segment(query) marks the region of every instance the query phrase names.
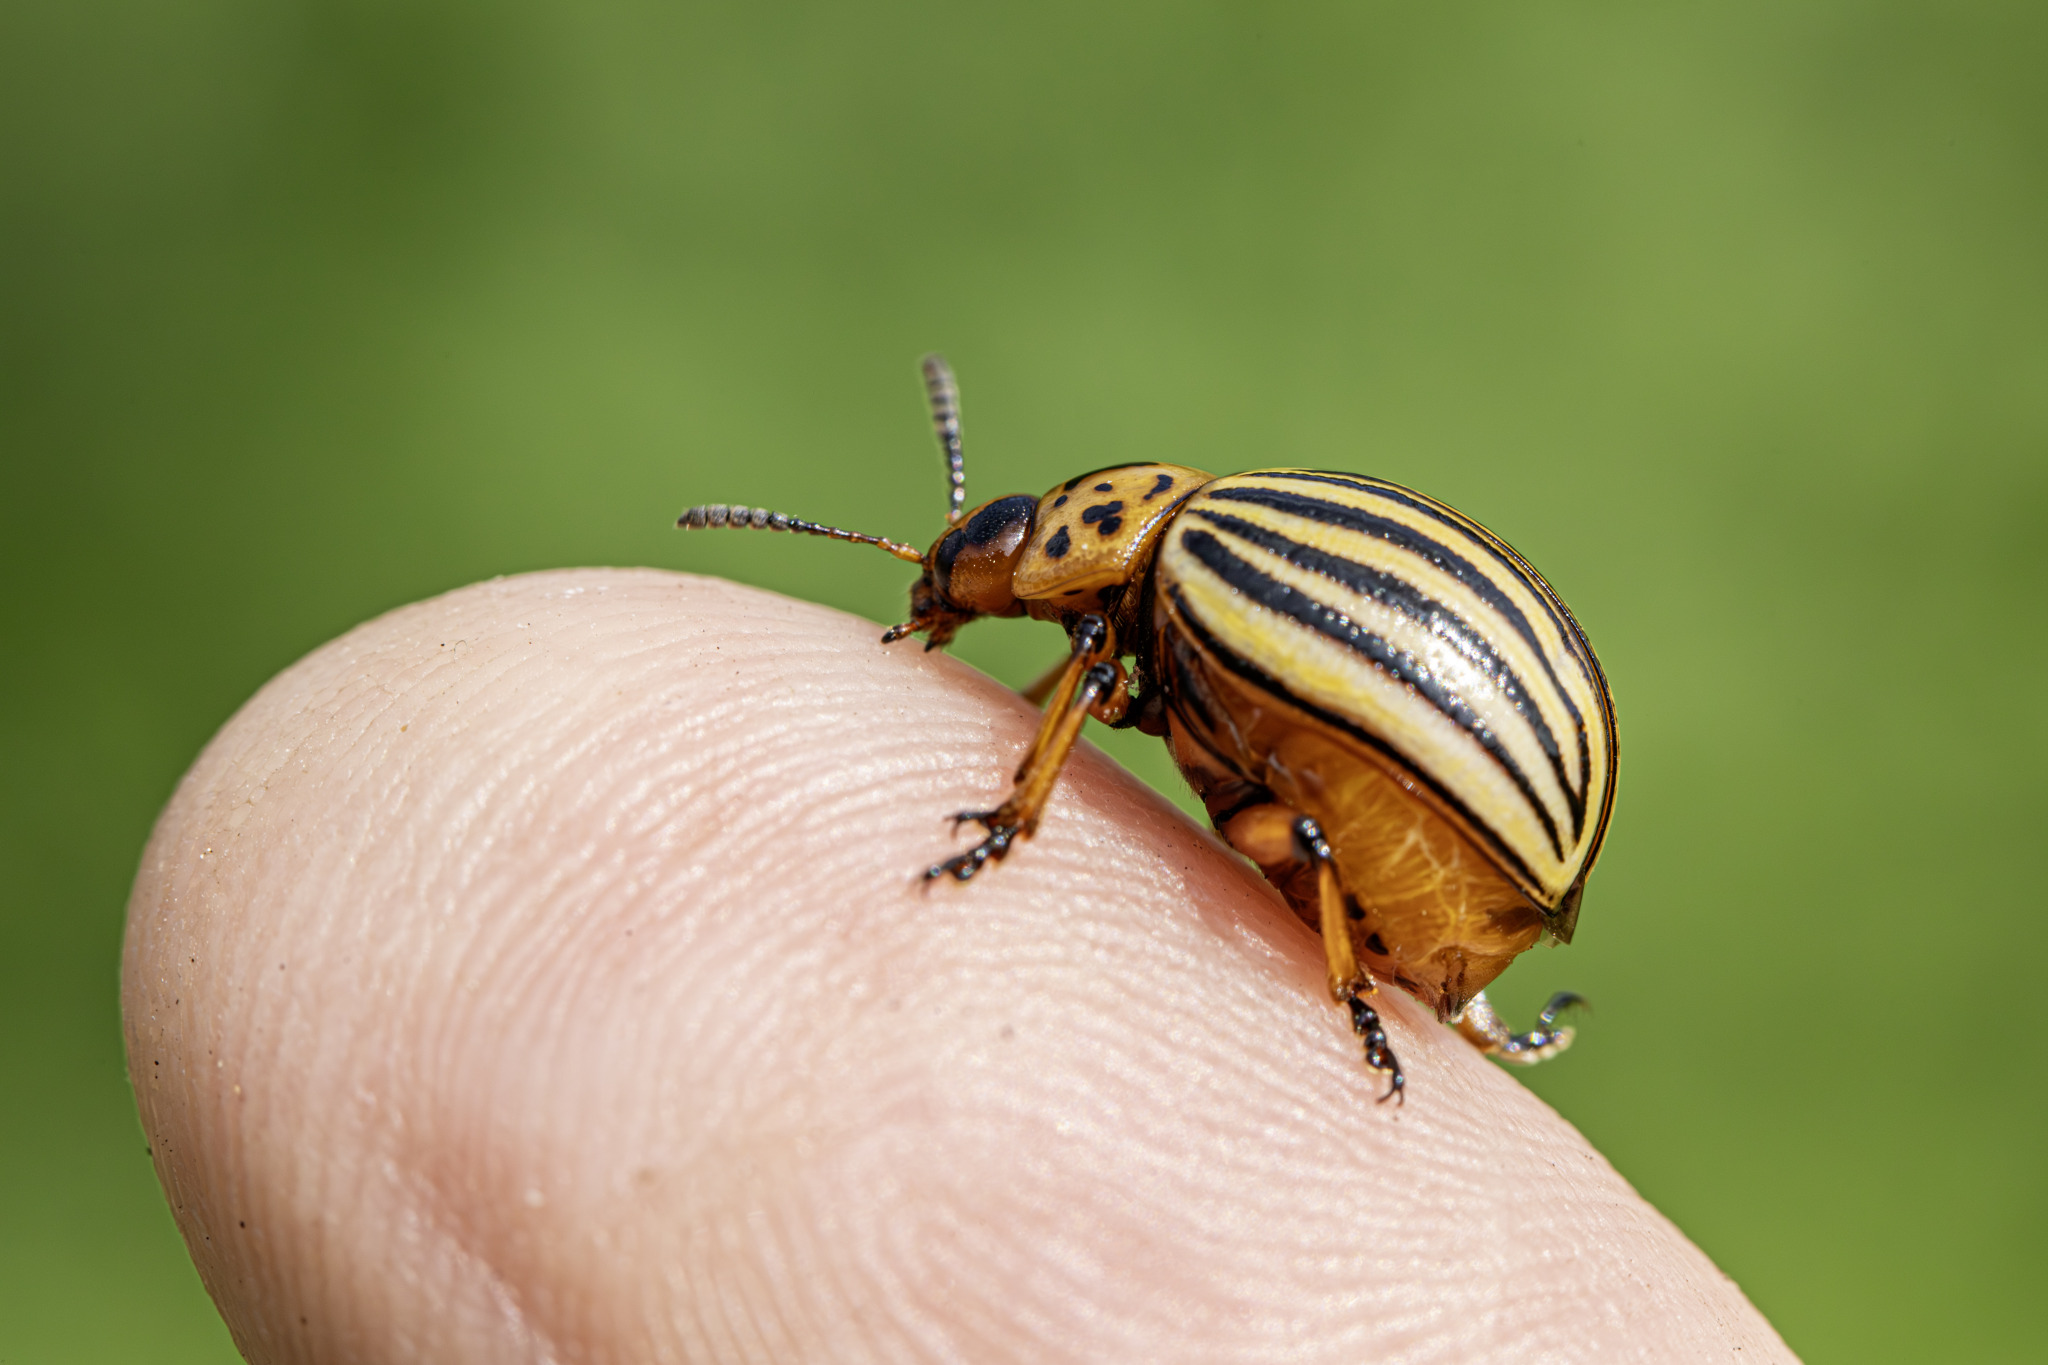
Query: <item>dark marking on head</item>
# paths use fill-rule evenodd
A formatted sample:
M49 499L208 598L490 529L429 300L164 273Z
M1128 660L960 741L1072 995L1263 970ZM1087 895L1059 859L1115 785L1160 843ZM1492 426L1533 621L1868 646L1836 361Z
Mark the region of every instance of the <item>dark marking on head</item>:
M1094 485L1094 491L1103 492L1109 492L1114 490L1114 483L1105 481Z
M1145 494L1142 500L1148 501L1172 488L1175 482L1173 476L1161 473L1155 476L1155 483L1152 489Z
M1346 897L1346 913L1348 918L1354 922L1361 921L1365 918L1365 911L1354 899Z
M989 544L1017 523L1027 521L1035 512L1036 500L1026 495L1015 495L993 501L985 506L970 519L963 529L968 543L978 546Z
M1055 509L1064 506L1068 500L1068 496L1063 493L1052 504Z
M1070 540L1069 529L1062 525L1045 544L1044 551L1049 558L1060 559L1070 550Z
M1085 524L1092 524L1120 513L1125 505L1120 500L1087 508L1082 514L1081 520Z
M1368 936L1365 942L1365 946L1369 952L1384 956L1387 952L1386 946L1378 933L1374 932Z
M968 548L987 546L1022 521L1027 525L1035 510L1035 501L1026 495L1014 495L991 502L978 511L969 521L947 533L938 544L933 557L935 568L943 575L950 574L960 554Z
M1115 535L1120 529L1122 522L1122 518L1118 516L1111 516L1104 519L1098 526L1099 533L1106 538Z

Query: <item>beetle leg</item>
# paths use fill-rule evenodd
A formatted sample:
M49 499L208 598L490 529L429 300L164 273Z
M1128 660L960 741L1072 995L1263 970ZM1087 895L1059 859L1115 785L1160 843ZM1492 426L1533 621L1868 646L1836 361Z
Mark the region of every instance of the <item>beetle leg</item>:
M1565 1010L1585 1007L1587 1002L1575 993L1563 992L1554 995L1538 1015L1536 1028L1525 1034L1514 1034L1495 1012L1482 991L1473 997L1457 1021L1458 1031L1480 1051L1517 1065L1532 1065L1555 1056L1571 1044L1576 1032L1570 1025L1556 1026L1556 1017Z
M1232 846L1259 864L1263 873L1296 905L1310 893L1300 882L1302 865L1313 878L1319 925L1325 948L1328 986L1335 1001L1350 1012L1354 1032L1364 1041L1364 1061L1371 1070L1389 1075L1389 1089L1380 1100L1397 1097L1405 1104L1405 1077L1389 1045L1379 1014L1366 1000L1377 992L1377 982L1359 967L1352 942L1349 909L1329 845L1316 820L1269 799L1271 795L1261 789L1243 797L1234 811L1222 812L1217 827ZM1229 798L1229 789L1221 787L1207 794L1220 802Z
M1290 869L1305 868L1314 877L1319 926L1325 948L1328 986L1335 1001L1350 1012L1354 1032L1364 1041L1364 1060L1370 1069L1388 1075L1390 1087L1380 1100L1398 1097L1405 1104L1405 1076L1392 1052L1378 1012L1366 1001L1378 991L1376 981L1359 967L1352 942L1349 909L1329 844L1316 821L1281 804L1253 799L1255 804L1243 805L1220 821L1219 830L1232 845L1259 864L1263 872L1293 900L1309 894Z
M1046 670L1028 686L1020 690L1021 695L1032 704L1042 706L1065 679L1070 667L1070 660L1061 660Z
M1307 860L1316 871L1320 932L1324 941L1330 993L1337 1002L1346 1003L1360 993L1370 994L1377 989L1370 976L1359 970L1349 931L1341 883L1336 873L1333 856L1318 824L1308 816L1299 816L1293 823L1292 832L1299 856Z
M1105 660L1096 668L1107 667L1112 670L1113 676L1106 689L1099 692L1088 707L1088 714L1107 725L1114 727L1119 726L1131 704L1126 671L1122 663L1116 660Z
M1020 784L1044 752L1061 716L1069 707L1089 668L1109 657L1113 648L1107 623L1100 615L1091 614L1081 618L1072 629L1070 656L1048 688L1044 677L1032 685L1045 705L1045 715L1022 759L1013 780ZM971 813L962 818L982 821L982 813Z
M948 874L960 881L968 880L988 862L1000 860L1014 843L1033 834L1053 788L1089 714L1114 690L1123 672L1113 661L1088 664L1060 705L1048 709L1028 758L1020 769L1013 792L1000 808L985 812L964 812L955 817L955 826L970 820L982 824L989 834L977 847L929 868L924 875L929 880Z
M1364 1042L1364 1060L1371 1070L1389 1075L1389 1087L1380 1102L1397 1097L1405 1104L1405 1077L1390 1047L1378 1013L1365 999L1378 991L1371 975L1360 970L1352 943L1345 898L1329 845L1316 821L1303 815L1293 823L1293 834L1299 853L1313 865L1317 878L1320 930L1325 948L1329 989L1338 1003L1349 1008L1354 1031Z

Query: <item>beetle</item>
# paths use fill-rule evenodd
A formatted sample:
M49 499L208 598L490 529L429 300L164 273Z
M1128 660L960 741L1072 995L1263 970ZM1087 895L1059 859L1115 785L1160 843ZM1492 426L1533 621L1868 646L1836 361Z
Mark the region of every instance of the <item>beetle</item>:
M923 360L930 411L950 477L947 529L928 549L744 506L709 504L688 508L677 525L795 531L876 546L922 570L910 593L911 617L882 635L885 645L919 634L935 649L979 617L1029 617L1059 624L1069 637L1069 657L1026 693L1045 713L1002 805L953 818L980 826L983 838L923 874L966 882L1033 834L1086 718L1164 738L1222 838L1252 861L1324 943L1329 991L1363 1041L1366 1065L1389 1079L1383 1099L1405 1095L1405 1078L1371 1002L1379 975L1417 997L1483 1051L1520 1063L1559 1053L1573 1037L1555 1018L1580 998L1555 995L1530 1033L1513 1033L1490 1008L1483 990L1519 954L1543 939L1569 943L1613 807L1617 751L1614 704L1600 664L1572 613L1536 570L1500 538L1447 505L1387 480L1340 472L1274 467L1221 477L1172 463L1125 463L1077 476L1036 497L1017 493L967 509L957 384L943 358Z

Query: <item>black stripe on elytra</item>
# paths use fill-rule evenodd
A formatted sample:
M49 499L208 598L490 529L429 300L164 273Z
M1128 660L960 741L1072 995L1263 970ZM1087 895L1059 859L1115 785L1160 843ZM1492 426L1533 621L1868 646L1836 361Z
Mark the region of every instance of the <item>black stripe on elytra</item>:
M1263 471L1257 476L1329 484L1353 490L1414 510L1480 545L1486 553L1538 600L1567 648L1572 650L1589 683L1598 664L1590 664L1591 651L1581 632L1537 572L1517 552L1475 522L1399 485L1328 471Z
M1214 534L1196 527L1180 533L1179 544L1232 588L1259 605L1287 617L1364 657L1383 673L1409 688L1469 735L1486 752L1517 787L1541 822L1559 861L1565 856L1556 822L1515 759L1485 720L1412 652L1397 649L1384 638L1351 621L1346 615L1274 578L1237 555Z
M1318 482L1352 489L1416 511L1480 544L1490 556L1541 603L1568 647L1578 643L1548 601L1550 594L1519 555L1495 543L1490 533L1476 533L1477 525L1407 489L1381 481L1372 481L1339 473L1319 471L1276 471L1258 476L1306 482Z
M1513 548L1473 522L1412 491L1395 484L1332 471L1286 471L1272 473L1272 477L1331 484L1360 491L1418 512L1478 542L1497 563L1522 582L1540 603L1567 648L1571 650L1585 680L1599 696L1605 696L1606 684L1596 657L1574 617L1541 580L1541 576ZM1584 721L1567 693L1563 700L1581 729L1580 761L1582 793L1590 788L1590 753L1584 743Z
M1299 696L1275 678L1225 646L1191 610L1178 586L1167 590L1176 617L1203 650L1227 670L1305 714L1349 736L1382 755L1438 799L1486 841L1527 887L1543 887L1542 882L1507 841L1437 780L1381 738L1364 729L1357 722Z
M1182 651L1191 648L1183 638L1176 636L1168 642L1168 652L1181 676L1176 679L1178 684L1172 691L1172 701L1196 720L1199 729L1213 734L1218 728L1212 697L1205 681L1191 675L1181 657ZM1211 746L1213 752L1221 758L1220 752ZM1225 764L1235 769L1235 764Z
M1577 794L1585 796L1589 774L1585 721L1560 679L1526 615L1480 568L1446 544L1402 522L1339 503L1282 490L1252 486L1216 487L1212 485L1202 490L1203 498L1252 504L1379 539L1422 558L1464 585L1500 614L1525 641L1542 664L1552 687L1573 721L1580 752L1581 777ZM1284 474L1257 476L1313 478L1330 483L1345 482L1334 477ZM1361 484L1344 484L1362 491L1378 491ZM1570 633L1561 631L1561 638L1572 639ZM1470 538L1464 527L1453 527Z
M1541 711L1510 664L1504 660L1482 634L1450 607L1432 598L1403 578L1309 546L1242 518L1196 506L1189 513L1300 568L1323 576L1379 603L1447 642L1468 660L1492 683L1527 725L1547 758L1572 818L1574 843L1583 831L1585 803L1567 777L1559 745Z

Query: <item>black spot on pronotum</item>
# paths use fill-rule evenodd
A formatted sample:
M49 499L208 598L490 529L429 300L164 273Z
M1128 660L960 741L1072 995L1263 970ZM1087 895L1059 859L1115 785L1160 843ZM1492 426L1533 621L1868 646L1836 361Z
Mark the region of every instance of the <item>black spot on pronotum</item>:
M1081 519L1084 524L1092 524L1117 515L1123 510L1124 503L1120 500L1087 508L1083 511Z
M1384 956L1387 952L1385 944L1378 933L1374 932L1367 937L1365 944L1367 950L1375 954Z
M1120 529L1122 522L1121 517L1112 516L1103 520L1098 527L1099 533L1105 538L1115 535Z
M1044 551L1049 558L1060 559L1070 550L1070 536L1067 526L1061 526L1045 544Z
M1155 476L1155 483L1152 489L1145 494L1143 500L1148 501L1172 488L1175 482L1173 476L1161 473Z
M1105 481L1094 485L1094 491L1103 492L1108 492L1113 491L1114 486L1112 482Z
M1068 500L1068 496L1063 493L1054 501L1053 505L1054 509L1064 506Z

